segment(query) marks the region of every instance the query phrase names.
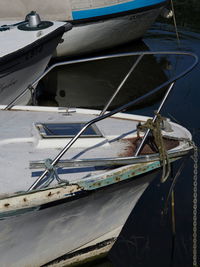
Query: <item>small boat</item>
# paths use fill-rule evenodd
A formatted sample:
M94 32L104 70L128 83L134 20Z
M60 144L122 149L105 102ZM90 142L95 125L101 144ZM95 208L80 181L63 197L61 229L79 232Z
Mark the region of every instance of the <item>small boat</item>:
M111 111L107 111L111 102L130 74L136 67L144 56L153 54L162 55L162 52L141 52L139 53L126 53L119 56L138 56L136 60L128 73L102 111L85 109L75 109L56 107L26 106L0 105L0 123L1 127L0 138L0 254L0 266L40 266L49 263L65 254L69 254L103 241L117 237L128 216L147 187L157 174L157 170L162 170L162 183L166 180L170 172L170 164L188 154L193 150L192 137L189 131L180 125L160 116L160 113L168 96L173 88L174 82L193 68L197 63L197 56L188 52L164 52L164 54L171 55L191 56L194 62L181 73L142 96ZM153 118L125 113L120 113L145 98L159 91L164 85L169 87L156 113ZM67 64L117 57L120 55L109 56L85 59L56 63L54 67ZM53 66L52 66L32 84L33 87Z
M105 0L107 1L99 0L100 1L92 0L61 0L57 1L53 0L43 1L42 6L40 0L30 0L26 1L20 0L16 0L9 4L7 0L0 0L0 17L10 19L22 19L23 15L27 13L30 9L38 12L47 19L54 20L60 20L67 21L73 24L73 29L66 35L64 35L64 42L58 46L56 54L54 56L58 57L63 56L76 56L85 53L90 53L99 50L122 44L142 37L147 30L153 23L157 17L162 11L164 7L168 4L169 0Z
M12 99L19 95L20 92L27 88L29 84L41 74L45 69L58 43L59 43L64 32L70 28L68 24L61 22L41 21L39 15L34 12L32 12L27 15L25 20L12 24L7 21L1 21L0 32L1 47L0 56L0 104L9 104ZM20 104L28 104L32 93L28 92L21 100Z

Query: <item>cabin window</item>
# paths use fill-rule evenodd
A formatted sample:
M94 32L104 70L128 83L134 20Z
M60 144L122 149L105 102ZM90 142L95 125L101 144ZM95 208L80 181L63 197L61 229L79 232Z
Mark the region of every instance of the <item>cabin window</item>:
M36 124L36 128L39 130L40 134L43 138L65 138L72 137L78 133L83 127L86 124L82 122L81 123L77 122L75 123L38 123ZM88 127L80 137L102 137L102 135L101 133L95 124L91 125L93 126Z

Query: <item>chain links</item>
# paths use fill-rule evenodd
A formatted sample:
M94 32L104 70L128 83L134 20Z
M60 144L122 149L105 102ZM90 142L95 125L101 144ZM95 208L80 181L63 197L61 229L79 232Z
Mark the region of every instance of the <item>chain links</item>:
M193 172L193 236L192 240L193 244L193 267L198 267L198 263L197 247L197 242L198 244L197 238L198 234L197 225L197 220L198 220L197 216L198 200L198 196L197 192L198 186L198 149L194 142L191 142L192 145L194 149L193 158L194 163Z

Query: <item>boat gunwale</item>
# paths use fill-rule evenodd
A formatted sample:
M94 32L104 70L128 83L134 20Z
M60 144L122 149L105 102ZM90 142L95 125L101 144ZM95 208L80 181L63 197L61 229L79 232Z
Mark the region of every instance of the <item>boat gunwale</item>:
M23 47L18 49L13 52L0 56L0 64L8 64L12 61L19 57L23 56L36 47L37 47L46 43L50 40L62 35L66 30L65 23L56 26L56 30L55 28L51 31L47 33L43 36L43 35L38 38L35 38L35 41L26 45ZM0 68L0 72L2 72L5 70ZM2 76L0 77L1 79L2 77ZM39 29L38 31L40 31Z
M85 26L85 23L89 24L93 22L99 22L103 20L107 20L130 15L141 15L141 13L143 13L157 9L162 8L168 4L169 2L169 0L163 0L163 2L161 3L143 7L131 9L126 11L107 14L105 15L95 16L86 18L78 19L65 20L75 26ZM84 25L81 24L84 23Z
M146 164L145 167L138 164L137 169L140 171L134 175L135 176L131 175L134 171L137 172L137 170L132 169L132 165L124 166L127 170L124 178L122 173L121 168L118 168L118 172L111 178L108 173L104 173L105 179L101 180L92 181L80 181L80 180L76 183L65 185L45 188L29 191L23 192L0 199L0 220L13 216L24 214L33 211L40 210L44 207L49 207L61 204L66 202L75 200L84 197L89 194L105 188L133 181L134 180L139 180L145 174L149 174L159 169L160 165L161 167L159 160L150 164ZM58 190L62 190L67 192L62 195L61 192L58 195ZM72 192L74 188L78 188L76 191ZM175 159L171 160L174 161Z
M130 181L133 179L140 179L140 176L144 174L149 173L152 171L158 170L162 165L159 160L142 163L137 163L119 167L108 171L102 174L98 174L84 179L75 181L70 184L55 185L51 187L43 188L36 189L36 190L20 192L13 194L0 197L0 215L4 214L9 214L17 210L25 210L34 209L39 206L43 205L57 201L61 201L72 197L79 197L83 193L91 192L126 181ZM193 149L190 147L186 150L176 153L169 158L170 162L174 162L176 160L189 153ZM13 202L17 201L22 204L20 206L15 205L15 210L10 203L10 202L13 198ZM31 203L31 200L28 201L28 197L36 200ZM42 200L39 195L43 196ZM63 193L59 192L63 189Z

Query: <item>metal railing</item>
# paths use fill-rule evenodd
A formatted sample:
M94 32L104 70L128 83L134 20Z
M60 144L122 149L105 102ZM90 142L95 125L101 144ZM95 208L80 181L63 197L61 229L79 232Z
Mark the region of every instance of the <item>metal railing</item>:
M111 116L119 112L123 111L132 106L142 101L152 95L156 93L161 89L167 86L169 86L167 91L164 96L158 109L158 112L160 112L164 105L169 95L173 88L175 81L179 79L184 76L194 68L198 62L198 58L196 54L189 52L175 51L159 51L157 52L143 51L141 52L135 52L115 54L95 57L89 58L72 60L60 62L54 64L50 67L40 76L27 88L5 108L7 110L13 107L13 106L29 89L34 90L39 81L48 73L53 69L57 67L62 66L73 64L102 60L121 57L125 57L136 56L138 57L119 85L114 93L105 106L101 112L99 116L86 123L83 127L68 143L52 161L52 166L56 165L62 157L88 127L95 123ZM106 112L108 109L111 103L123 86L133 71L138 65L142 58L148 55L180 55L189 56L193 58L192 64L179 74L165 82L160 85L144 95L137 98L138 99L133 100L128 103L121 106L110 112ZM42 174L33 184L28 190L28 191L36 189L38 185L48 173L47 168ZM144 144L149 133L149 130L147 130L140 145L135 153L135 157L138 156ZM154 115L153 121L157 120L157 115Z
M101 113L105 113L111 103L128 78L135 68L136 68L143 57L149 55L181 55L190 56L194 58L194 63L183 72L167 82L168 83L163 83L163 85L159 88L162 88L177 80L185 75L195 67L198 62L198 58L196 54L190 52L174 51L161 51L153 52L147 51L143 51L141 52L136 52L122 53L100 56L87 58L70 60L66 61L58 62L52 65L42 74L34 81L11 102L5 107L5 111L10 109L14 106L17 101L25 95L27 91L31 90L32 93L35 89L39 81L44 77L52 70L57 67L69 65L89 62L103 60L107 59L123 57L138 56L138 58L118 87L113 95L109 100L105 106ZM149 96L148 94L147 97Z

